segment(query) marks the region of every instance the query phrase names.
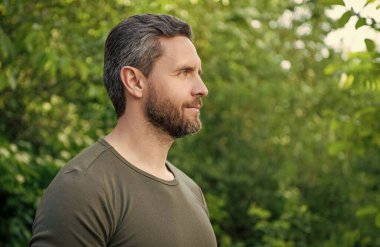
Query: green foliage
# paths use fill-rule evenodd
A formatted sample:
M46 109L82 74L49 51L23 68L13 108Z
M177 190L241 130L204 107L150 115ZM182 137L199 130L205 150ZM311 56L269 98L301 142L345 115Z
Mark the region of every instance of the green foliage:
M337 23L337 27L340 28L344 26L345 26L345 24L349 21L353 14L351 10L349 10L345 12L338 21Z
M196 45L203 62L204 79L210 91L202 115L204 126L202 133L177 141L168 158L195 179L204 190L214 228L221 247L276 246L323 246L327 247L348 246L380 246L380 185L380 132L379 55L374 41L366 40L367 51L350 54L344 57L325 46L324 38L332 29L344 26L353 15L359 17L355 28L370 27L377 30L372 20L364 22L360 14L349 10L335 24L324 15L324 10L334 3L343 5L343 1L282 1L276 0L244 1L186 0L174 1L79 1L61 0L51 3L17 0L0 2L0 201L0 246L25 246L30 238L32 220L41 195L60 167L82 149L104 135L115 124L115 114L103 88L102 77L103 44L110 28L127 16L137 13L146 12L173 14L189 22L193 27Z
M341 80L341 85L345 88L353 86L358 86L378 90L380 86L380 54L375 41L368 39L364 40L367 51L363 52L352 53L348 55L347 63L342 66L340 60L337 65L331 64L329 70L340 73L343 77ZM376 32L380 31L378 22L374 18L362 16L361 11L356 12L351 8L342 15L335 26L337 28L341 28L353 17L357 18L355 29L358 29L364 26ZM370 4L374 5L376 1L368 0L363 8ZM377 8L380 7L378 4Z
M336 5L343 5L343 6L345 5L343 0L320 0L319 3L320 4L327 5L325 6Z

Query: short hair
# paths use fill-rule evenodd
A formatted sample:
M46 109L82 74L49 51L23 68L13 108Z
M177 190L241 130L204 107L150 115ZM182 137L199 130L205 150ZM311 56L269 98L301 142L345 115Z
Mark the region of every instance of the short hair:
M121 117L125 111L126 101L124 91L124 87L120 75L121 68L124 66L130 66L139 69L145 76L149 76L154 63L162 54L162 49L159 41L159 37L167 37L184 36L192 40L192 31L190 26L183 21L175 17L169 15L147 14L142 14L129 17L114 27L109 34L105 43L104 64L104 72L103 76L105 86L116 112L117 118Z

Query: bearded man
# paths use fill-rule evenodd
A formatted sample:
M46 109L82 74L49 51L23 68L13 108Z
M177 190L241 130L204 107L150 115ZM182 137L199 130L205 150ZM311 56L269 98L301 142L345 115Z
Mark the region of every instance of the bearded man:
M215 235L209 219L207 206L201 190L195 182L166 160L168 152L175 139L198 132L201 128L200 113L203 97L207 96L208 91L201 77L201 61L192 42L192 32L189 25L173 16L163 15L144 14L130 17L113 28L106 41L104 63L104 83L117 114L117 124L109 134L79 154L61 169L45 192L35 218L30 246L135 246L150 247L154 246L167 247L212 247L217 245Z

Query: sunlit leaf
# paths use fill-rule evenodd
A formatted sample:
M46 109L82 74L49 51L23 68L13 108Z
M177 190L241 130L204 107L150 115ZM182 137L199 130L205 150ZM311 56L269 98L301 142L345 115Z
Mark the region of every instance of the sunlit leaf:
M371 205L369 206L363 207L358 209L355 214L358 217L364 217L371 216L371 217L377 213L378 211L376 207Z
M344 6L345 4L343 0L319 0L318 3L326 6L333 5L340 5Z
M356 22L355 29L357 29L366 24L366 19L361 17L360 17L358 21Z
M365 40L365 44L368 51L371 52L375 50L376 46L375 42L373 40L369 39L365 39L364 42Z
M351 87L353 83L355 78L354 75L350 74L350 75L343 74L341 78L341 80L339 84L339 87L342 89L347 89Z
M373 3L377 1L375 0L367 0L365 5L363 6L366 7L368 5Z
M346 23L348 22L352 15L352 13L349 9L349 11L346 11L337 22L337 27L339 28L345 26Z

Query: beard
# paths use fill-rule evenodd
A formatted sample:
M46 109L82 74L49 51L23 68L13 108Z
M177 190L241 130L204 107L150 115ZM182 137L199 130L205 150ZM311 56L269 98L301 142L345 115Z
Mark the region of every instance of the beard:
M182 104L180 108L174 105L174 103L168 99L164 99L160 100L153 86L149 85L147 101L145 108L145 114L147 119L151 124L167 133L173 138L179 138L183 137L187 135L197 133L201 129L202 125L200 120L198 116L193 116L186 118L183 113L185 108L203 104L202 103L201 98L197 98L193 101Z

